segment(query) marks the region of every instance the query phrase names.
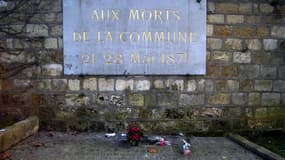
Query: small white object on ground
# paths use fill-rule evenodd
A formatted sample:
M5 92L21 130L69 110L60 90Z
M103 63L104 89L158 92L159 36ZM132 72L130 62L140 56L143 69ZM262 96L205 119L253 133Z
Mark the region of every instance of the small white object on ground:
M105 137L107 137L107 138L116 136L116 133L107 133L106 132Z

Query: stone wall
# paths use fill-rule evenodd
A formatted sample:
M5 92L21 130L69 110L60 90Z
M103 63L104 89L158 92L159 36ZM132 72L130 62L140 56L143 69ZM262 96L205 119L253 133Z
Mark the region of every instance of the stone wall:
M62 15L62 0L8 1L1 0L0 7L0 74L0 120L2 125L8 123L25 118L30 115L39 115L42 128L61 130L100 131L113 128L121 130L131 123L137 123L147 132L191 132L224 131L244 129L263 129L284 127L285 107L285 3L281 0L208 0L207 59L207 74L203 76L86 76L64 76L63 70Z

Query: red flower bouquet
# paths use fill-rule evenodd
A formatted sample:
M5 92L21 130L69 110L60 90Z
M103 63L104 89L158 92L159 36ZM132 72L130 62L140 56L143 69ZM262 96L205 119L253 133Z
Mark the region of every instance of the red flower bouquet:
M141 130L135 125L132 125L128 128L127 133L127 139L132 146L137 146L140 140L143 135Z

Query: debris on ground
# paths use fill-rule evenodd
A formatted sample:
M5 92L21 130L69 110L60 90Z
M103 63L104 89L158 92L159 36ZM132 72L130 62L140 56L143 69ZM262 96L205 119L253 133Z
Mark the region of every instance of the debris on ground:
M149 147L148 150L149 153L157 153L158 152L157 148L153 147Z
M117 136L116 135L116 133L106 133L104 136L108 138L113 137Z
M45 146L43 143L34 143L33 146L37 148Z
M190 143L188 143L184 138L183 140L183 144L184 142L183 147L183 154L186 155L190 155L191 154L190 145L191 147Z
M0 155L0 160L6 160L8 159L13 155L9 152L5 152L1 154Z

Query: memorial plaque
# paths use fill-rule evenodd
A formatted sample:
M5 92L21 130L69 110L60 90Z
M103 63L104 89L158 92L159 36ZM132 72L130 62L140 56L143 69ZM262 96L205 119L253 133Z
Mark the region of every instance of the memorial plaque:
M205 74L206 62L206 0L129 0L63 0L63 5L64 61L64 73L68 75L172 75Z

